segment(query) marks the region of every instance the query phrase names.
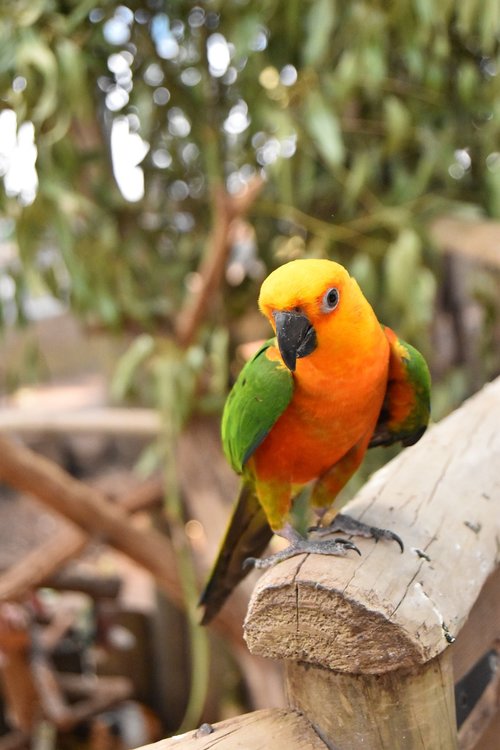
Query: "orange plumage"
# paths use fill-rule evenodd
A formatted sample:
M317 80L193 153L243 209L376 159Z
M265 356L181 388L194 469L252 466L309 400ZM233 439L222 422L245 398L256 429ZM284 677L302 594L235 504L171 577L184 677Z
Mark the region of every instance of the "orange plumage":
M294 310L305 315L316 331L318 344L314 352L296 362L293 398L264 441L256 450L249 462L249 467L256 478L257 495L261 494L271 527L276 531L282 527L291 504L290 486L297 487L324 475L350 451L356 451L349 464L349 474L344 481L335 480L328 483L328 496L317 506L328 505L360 463L367 448L380 413L386 389L389 360L389 343L379 322L356 282L343 267L330 261L294 261L280 268L263 283L259 300L260 308L275 329L273 313L278 309ZM323 307L323 297L329 288L338 288L339 304L335 310L326 313ZM281 359L277 347L271 347L265 355ZM272 499L268 502L267 482L272 482ZM280 498L286 493L288 502Z

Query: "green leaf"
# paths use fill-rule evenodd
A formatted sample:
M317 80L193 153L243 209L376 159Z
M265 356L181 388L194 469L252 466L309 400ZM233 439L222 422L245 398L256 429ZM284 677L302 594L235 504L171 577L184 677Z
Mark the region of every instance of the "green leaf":
M385 283L386 293L390 300L402 309L406 308L408 297L408 290L412 287L421 257L421 241L419 236L413 229L405 228L400 233L394 243L390 245L384 260Z
M362 84L369 94L370 98L374 98L379 92L387 77L387 67L386 50L378 43L373 43L365 45L360 52L360 67L362 71Z
M336 70L336 84L339 95L343 98L359 83L359 68L356 55L353 50L348 48L342 52Z
M56 45L56 53L60 72L62 88L69 107L76 116L83 118L90 115L91 105L91 100L88 94L88 88L85 73L86 67L80 47L72 40L68 38L61 38Z
M260 15L252 13L248 15L242 15L240 22L235 26L231 35L231 42L235 47L236 54L241 57L247 56L262 24Z
M354 257L349 267L350 274L356 279L365 296L373 305L376 300L379 284L378 273L373 259L366 252L358 252Z
M165 458L163 449L159 442L155 441L144 448L139 457L135 465L134 469L138 476L144 479L149 477L163 466Z
M479 26L482 50L486 53L494 53L500 29L500 3L496 0L483 0L479 17Z
M408 288L408 292L406 307L406 318L412 335L415 336L431 323L434 315L434 307L437 288L437 283L434 274L427 268L421 267L415 275L412 285Z
M457 83L460 96L464 103L469 104L474 98L476 94L479 81L479 78L476 67L473 63L467 61L460 65L457 72Z
M457 19L456 23L458 31L464 36L471 34L474 30L474 25L478 12L483 6L483 0L461 0L456 5L456 9Z
M112 381L110 390L112 398L120 401L124 399L130 389L134 377L139 367L150 357L154 350L155 346L155 342L153 337L147 334L143 334L137 337L119 361Z
M315 0L312 4L306 19L306 37L303 49L303 61L306 66L315 66L324 58L331 48L331 36L336 20L336 5L335 0Z
M313 91L307 98L305 115L306 119L306 127L320 154L329 166L334 169L341 165L344 159L345 151L339 119L325 101L319 92Z
M12 13L17 27L29 27L36 23L42 14L51 10L53 5L52 0L14 0L10 4Z
M358 198L363 189L369 181L370 175L373 171L374 165L374 157L373 153L363 150L358 150L353 154L352 161L345 183L345 189L342 198L342 206L351 209Z
M36 35L30 31L24 35L22 43L18 47L16 58L16 64L19 70L25 74L29 84L33 85L35 82L30 73L30 68L37 72L41 81L41 87L36 90L36 102L29 115L36 125L42 123L56 111L58 104L58 68L55 56L51 49Z
M424 28L431 27L436 17L436 6L433 0L413 0L412 4L418 19L419 25Z
M411 137L411 120L409 112L400 99L394 96L388 96L383 100L384 114L384 118L387 136L386 141L386 148L392 153L401 147L403 143Z

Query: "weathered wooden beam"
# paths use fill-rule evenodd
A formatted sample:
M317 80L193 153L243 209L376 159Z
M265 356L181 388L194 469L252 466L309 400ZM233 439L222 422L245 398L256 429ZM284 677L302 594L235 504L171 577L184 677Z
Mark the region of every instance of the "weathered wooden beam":
M357 539L362 555L337 558L313 555L299 556L270 569L259 581L253 595L245 625L247 643L252 652L275 658L298 660L348 673L378 674L397 669L411 669L438 656L463 627L488 576L497 568L500 558L500 429L500 378L428 432L418 444L406 450L373 476L345 511L369 523L396 531L407 545L402 556L395 544Z
M499 710L488 725L485 731L482 732L476 743L472 748L472 750L498 750L498 739L500 736L500 710ZM460 750L465 750L465 748L460 747Z
M74 411L62 411L35 409L3 408L0 414L0 432L14 432L20 434L86 434L90 433L122 436L145 437L154 437L160 432L161 426L160 416L156 410L139 408L107 408L97 408L81 409Z
M455 750L457 743L453 688L452 643L461 630L480 629L472 646L459 636L456 670L462 675L487 650L498 631L498 619L480 626L472 608L479 601L479 618L497 617L498 607L490 600L497 587L500 552L500 378L431 430L417 445L405 451L373 476L345 511L358 519L397 532L407 545L402 556L394 544L356 539L363 555L338 558L304 554L272 568L262 576L254 592L245 623L245 637L252 653L285 660L290 705L301 710L329 745L339 750L353 750L365 746L373 750L388 750L397 747L403 750ZM473 736L477 738L483 710L480 705L473 718ZM493 702L485 697L490 721Z
M136 750L169 750L173 748L180 750L209 750L215 746L218 750L257 750L261 748L278 750L329 750L304 716L293 710L279 709L266 709L226 720L210 726L205 724L199 729L139 748Z
M89 540L88 536L73 524L65 521L61 524L62 528L53 536L49 538L32 550L6 570L0 573L0 601L18 601L24 598L30 591L47 582L48 578L63 565L71 559L79 555L85 548Z
M96 597L116 597L120 583L117 579L103 578L93 578L62 569L63 565L80 554L90 541L89 536L73 524L61 518L60 529L38 547L33 549L21 559L17 560L6 570L0 570L0 601L20 600L36 587L43 585L58 589L70 589L79 590ZM115 499L117 504L128 516L148 506L162 498L163 488L160 477L153 477Z
M445 215L436 218L429 227L430 234L438 248L445 252L452 252L469 259L476 263L481 263L496 269L500 268L500 221L481 219L466 219L455 216Z
M79 676L75 676L67 678L63 674L61 681L45 657L39 655L31 660L31 672L37 691L41 714L55 725L60 731L68 731L77 725L108 709L112 706L129 698L132 693L132 685L129 679L122 677L97 677L91 681ZM72 689L77 688L78 700L70 704L67 700L63 688L65 681ZM77 684L78 677L80 677L80 685Z
M126 513L118 504L112 504L104 494L74 478L54 463L35 453L25 446L0 435L0 479L19 491L29 494L73 523L69 548L73 549L85 539L85 533L99 537L128 556L151 573L172 602L183 609L184 599L178 573L176 559L172 546L167 538L153 528L139 529L131 522ZM241 627L238 621L227 612L221 614L214 626L237 647L241 647ZM17 569L15 582L6 573L3 577L2 595L6 598L12 595L13 583L19 591L19 579L25 580L22 570Z
M481 658L484 654L493 648L500 640L500 567L489 577L482 588L478 598L470 612L469 617L460 631L452 650L454 676L457 683Z
M20 491L30 494L89 534L97 534L150 571L166 588L172 598L182 606L182 594L173 552L168 542L154 529L140 530L133 526L123 510L109 502L104 494L72 477L60 467L21 444L1 436L0 441L0 479Z
M491 658L496 660L496 667L493 677L474 707L473 709L460 728L459 735L459 750L474 750L479 743L481 750L486 750L489 746L485 744L480 744L482 738L498 714L500 707L500 670L498 667L498 654L492 654ZM498 747L498 734L496 740L494 747Z

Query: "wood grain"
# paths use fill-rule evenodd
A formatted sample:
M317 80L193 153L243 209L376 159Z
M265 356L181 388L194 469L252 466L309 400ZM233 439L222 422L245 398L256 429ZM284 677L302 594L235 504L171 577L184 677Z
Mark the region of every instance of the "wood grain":
M452 673L449 655L445 654L412 672L403 674L392 671L382 675L349 675L297 662L287 662L287 688L291 706L303 712L322 737L337 750L359 750L363 748L374 750L456 750L457 744Z
M215 747L219 750L277 750L289 750L293 747L297 750L327 750L327 747L304 717L295 711L282 709L269 709L255 712L223 721L213 725L211 734L204 734L202 729L194 731L139 748L136 750L168 750L175 748L181 750L210 750Z

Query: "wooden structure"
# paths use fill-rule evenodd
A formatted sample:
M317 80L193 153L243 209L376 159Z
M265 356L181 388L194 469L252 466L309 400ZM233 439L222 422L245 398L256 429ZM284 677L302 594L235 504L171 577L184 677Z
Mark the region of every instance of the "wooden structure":
M260 711L148 746L148 750L227 748L287 748L291 750L360 750L493 750L498 749L500 681L494 668L487 670L468 714L457 733L454 688L488 653L494 661L500 628L500 378L430 430L416 446L408 449L374 475L347 509L350 514L372 524L394 530L406 543L404 554L393 543L356 540L363 554L334 559L315 555L300 555L264 573L253 594L245 623L245 636L250 652L284 661L289 710Z
M173 731L182 720L189 683L186 652L172 634L173 624L183 631L182 615L178 607L184 603L172 541L146 517L164 502L164 482L159 475L143 482L120 470L118 477L111 467L97 481L89 474L85 482L70 475L61 465L78 437L142 435L155 438L161 426L154 411L137 410L106 409L68 413L2 410L0 414L0 482L11 488L0 500L0 694L4 697L13 730L0 737L0 750L17 750L38 727L42 718L54 730L66 731L84 717L91 717L130 696L163 709L164 731ZM119 550L149 573L169 608L169 638L165 640L164 612L158 606L148 622L147 646L139 633L140 644L132 656L139 662L115 660L109 674L122 674L127 680L103 676L92 682L69 680L51 664L51 649L43 651L37 631L35 660L32 644L33 609L28 605L21 649L10 631L17 635L17 622L10 623L12 613L23 612L24 604L30 605L37 590L44 587L84 592L95 600L114 599L118 594L121 578L100 573L83 561L78 564L80 554L97 543ZM182 478L182 494L190 515L200 526L219 527L218 536L223 532L229 503L233 499L238 480L221 455L218 423L209 419L196 419L187 427L178 444L178 457ZM283 690L278 668L272 661L255 660L245 647L241 626L252 585L249 579L233 599L233 610L218 619L217 626L240 666L242 676L254 709L275 705ZM215 552L216 539L192 549L201 578ZM132 618L132 634L147 621L141 617ZM28 447L27 442L49 453L51 460ZM9 431L29 439L25 441L2 435ZM64 637L64 632L50 624L46 626ZM138 524L133 517L141 510L143 516ZM155 651L154 666L148 655ZM57 451L60 439L65 451ZM103 616L109 625L109 612Z

